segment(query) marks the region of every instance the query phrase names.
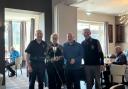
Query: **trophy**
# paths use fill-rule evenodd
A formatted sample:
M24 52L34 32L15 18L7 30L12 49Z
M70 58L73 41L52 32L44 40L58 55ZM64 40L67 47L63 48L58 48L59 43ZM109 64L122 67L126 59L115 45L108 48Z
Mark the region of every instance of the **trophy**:
M66 89L66 87L63 82L61 77L55 65L54 66L55 68L58 76L62 84L61 88L64 89ZM57 50L57 47L53 46L52 49L53 47L54 56L54 60L56 60L56 55L55 54Z
M55 55L57 48L58 47L53 46L52 49L53 47L54 57L54 61L56 59Z

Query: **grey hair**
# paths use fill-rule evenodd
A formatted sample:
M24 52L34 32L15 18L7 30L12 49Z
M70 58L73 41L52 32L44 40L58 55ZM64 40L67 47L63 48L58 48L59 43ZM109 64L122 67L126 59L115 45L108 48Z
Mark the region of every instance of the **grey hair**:
M57 36L57 39L59 37L57 33L52 33L50 37L50 41L53 42L53 37L56 36Z
M86 28L82 30L84 31L82 32L90 32L92 31L88 28Z

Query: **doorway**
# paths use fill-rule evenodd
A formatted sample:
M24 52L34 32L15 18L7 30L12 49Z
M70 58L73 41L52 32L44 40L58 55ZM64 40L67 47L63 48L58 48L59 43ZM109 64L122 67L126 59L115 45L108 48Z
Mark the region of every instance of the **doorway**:
M21 57L22 57L22 67L25 67L25 53L24 51L29 43L29 42L35 38L35 35L34 35L37 29L38 31L38 29L42 30L43 34L45 31L45 20L44 18L45 14L41 12L30 11L26 10L14 9L9 8L5 8L5 58L9 58L10 56L10 52L9 52L11 47L13 47L19 52ZM21 69L23 70L23 72L21 76L19 69L18 72L17 77L13 76L15 77L13 79L9 77L8 78L8 73L4 73L6 74L6 89L8 89L13 88L11 89L18 87L17 89L28 89L28 84L25 82L29 82L28 81L27 75L26 68ZM44 41L45 37L45 33L43 39ZM9 61L11 60L9 59L8 59ZM23 86L22 84L23 82Z

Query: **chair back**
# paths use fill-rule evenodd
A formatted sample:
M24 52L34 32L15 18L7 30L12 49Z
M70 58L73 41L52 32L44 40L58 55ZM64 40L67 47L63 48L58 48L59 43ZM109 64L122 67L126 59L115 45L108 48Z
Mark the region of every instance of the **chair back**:
M124 75L125 74L126 66L127 65L123 65L111 64L110 69L111 74L114 75Z
M1 73L0 75L0 86L2 86L3 79L3 75Z
M15 61L15 64L18 70L21 66L22 62L22 57L18 57Z
M125 89L125 86L122 84L118 84L113 86L109 89Z
M124 74L125 76L126 65L121 65L111 64L110 68L110 72L112 76L112 82L117 83L122 83L123 81L122 82L123 78Z

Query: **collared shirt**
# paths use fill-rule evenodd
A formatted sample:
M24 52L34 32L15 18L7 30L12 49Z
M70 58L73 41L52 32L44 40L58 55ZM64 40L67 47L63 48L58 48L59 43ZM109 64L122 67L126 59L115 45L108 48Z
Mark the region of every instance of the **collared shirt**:
M54 43L50 44L48 50L47 55L47 60L45 61L51 65L50 63L53 63L54 62L57 67L62 66L64 64L63 55L63 47L59 44L52 44ZM55 57L59 57L61 58L57 61L50 60L53 59Z
M34 39L33 42L32 40L26 49L25 52L29 53L30 55L30 61L33 62L39 62L44 61L44 60L46 56L47 50L47 46L46 42L42 41L40 42L42 43L37 43L36 39L35 41Z
M55 44L51 44L49 47L47 55L50 57L48 58L53 58L55 56L63 56L63 49L61 45L57 44L53 45ZM55 49L54 50L54 48L55 48Z
M90 37L90 38L84 40L82 43L83 50L84 54L83 53L85 65L103 65L104 63L104 59L103 54L100 43L97 39L94 39Z

